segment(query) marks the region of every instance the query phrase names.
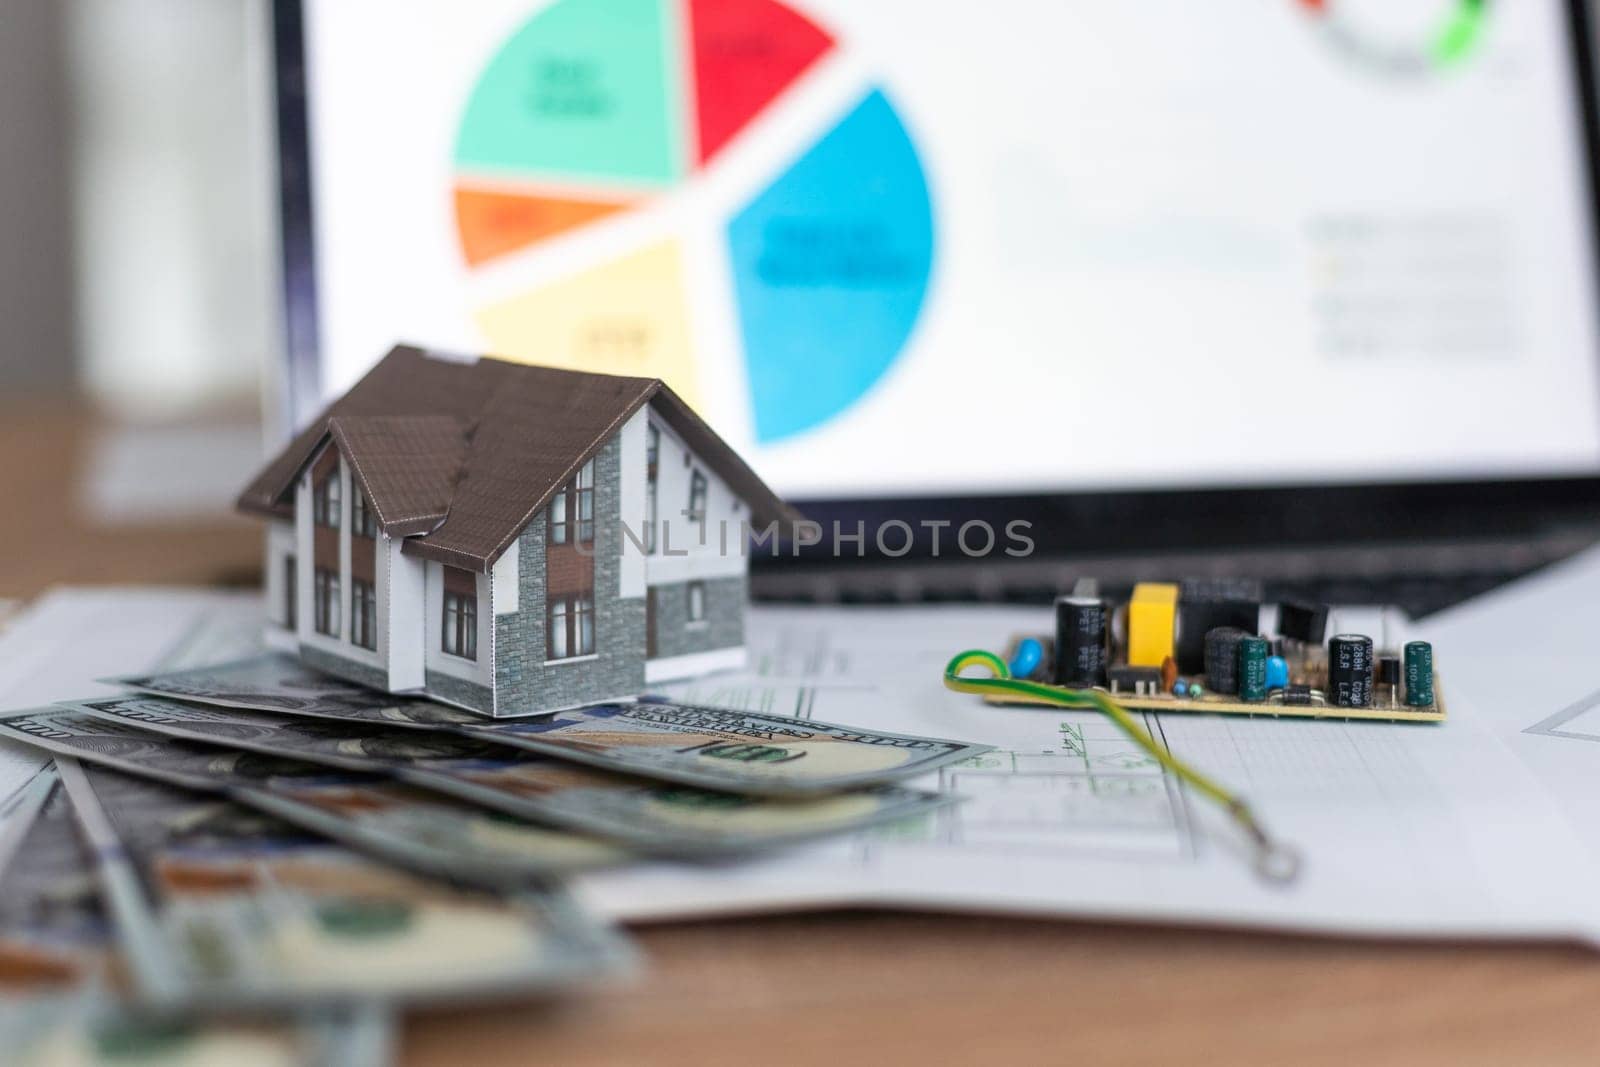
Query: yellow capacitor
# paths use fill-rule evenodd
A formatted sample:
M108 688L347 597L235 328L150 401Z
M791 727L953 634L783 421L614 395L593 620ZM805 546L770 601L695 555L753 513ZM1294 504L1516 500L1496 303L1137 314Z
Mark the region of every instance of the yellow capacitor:
M1142 582L1135 585L1128 607L1127 618L1128 649L1127 662L1131 666L1161 667L1165 659L1175 655L1175 627L1179 585L1171 583Z

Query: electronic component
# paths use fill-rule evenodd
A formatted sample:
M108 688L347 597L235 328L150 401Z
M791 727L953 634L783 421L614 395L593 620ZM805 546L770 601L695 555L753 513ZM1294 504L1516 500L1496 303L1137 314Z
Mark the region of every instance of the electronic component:
M1431 644L1425 641L1414 641L1406 644L1403 651L1404 657L1405 704L1409 707L1428 707L1436 703L1433 688L1433 660Z
M1398 657L1390 655L1380 655L1377 661L1375 671L1375 699L1380 693L1385 695L1385 705L1391 707L1398 704L1401 690L1401 662Z
M1175 583L1142 582L1135 585L1127 609L1127 662L1134 666L1160 667L1165 660L1174 656L1176 613L1179 589Z
M1175 659L1169 655L1162 663L1160 668L1161 678L1161 688L1165 691L1171 691L1179 677L1179 673Z
M1238 692L1238 669L1239 643L1248 633L1243 629L1231 626L1220 626L1209 631L1205 636L1204 671L1210 690L1224 694L1234 694Z
M1265 700L1267 695L1266 673L1269 645L1267 638L1256 635L1248 635L1239 642L1238 694L1245 702L1259 702Z
M1056 599L1055 683L1059 685L1082 687L1105 687L1108 655L1108 611L1105 602L1097 597L1069 595Z
M1288 663L1284 656L1275 654L1267 658L1265 670L1265 683L1268 690L1287 688L1290 682Z
M1307 644L1321 645L1325 640L1329 609L1326 605L1291 601L1280 604L1277 629L1280 636Z
M1261 587L1257 581L1238 579L1189 579L1180 583L1178 596L1175 655L1180 671L1190 675L1207 669L1205 658L1205 638L1212 630L1229 627L1253 634L1259 630Z
M1179 582L1181 598L1188 599L1218 601L1252 601L1259 604L1263 598L1263 585L1257 578L1236 577L1192 577L1183 579Z
M1178 650L1185 626L1185 598L1224 600L1258 593L1253 583L1187 581L1183 583L1139 582L1129 599L1085 594L1092 587L1084 583L1056 601L1057 635L1016 634L1000 663L1010 667L1013 680L1030 668L1035 701L1022 688L988 696L995 702L1065 704L1108 690L1126 710L1439 723L1447 718L1429 645L1422 641L1403 646L1386 638L1381 661L1373 637L1342 632L1326 643L1307 641L1329 626L1330 610L1321 604L1288 604L1266 615L1266 631L1231 625L1210 627L1203 635L1200 670L1185 669ZM1042 680L1073 677L1070 685ZM1280 619L1285 632L1277 632L1273 618ZM1038 644L1038 649L1021 647L1024 640ZM1100 683L1087 681L1098 670Z
M1150 694L1160 691L1161 681L1161 673L1158 668L1121 665L1109 668L1107 674L1111 693L1130 693L1138 695Z
M1024 679L1031 678L1043 661L1043 645L1037 638L1025 638L1018 643L1008 666L1012 677Z
M1331 638L1328 645L1329 693L1330 702L1339 707L1365 707L1371 704L1374 667L1372 638L1364 635L1344 634Z

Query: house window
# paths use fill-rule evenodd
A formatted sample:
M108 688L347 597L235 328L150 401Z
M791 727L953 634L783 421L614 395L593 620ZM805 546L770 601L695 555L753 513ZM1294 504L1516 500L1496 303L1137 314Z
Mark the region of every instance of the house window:
M555 660L591 655L595 652L593 599L587 597L573 597L552 600L548 614L548 659Z
M477 596L445 591L443 598L443 624L442 649L445 653L476 661L477 617Z
M548 513L548 540L550 544L567 544L575 535L580 542L588 543L594 540L594 467L592 459L581 468L573 481L566 484L551 500Z
M352 506L352 535L372 539L376 537L376 522L374 513L370 507L365 493L356 487L353 491Z
M644 538L645 550L648 554L654 554L657 550L657 538L656 529L658 513L657 505L660 441L660 430L655 426L650 424L647 428L647 487Z
M336 465L323 479L314 486L313 495L313 518L316 525L338 530L340 523L340 489L338 469Z
M353 578L351 594L351 642L359 647L371 650L376 650L376 604L375 591L371 582Z
M574 619L575 655L592 655L595 651L594 632L594 610L593 601L588 598L577 598L574 602Z
M297 593L298 569L296 556L291 553L284 557L283 575L284 585L283 601L285 626L290 629L297 628Z
M578 524L578 538L580 542L589 543L594 542L594 463L591 458L580 470L575 483L576 509Z
M696 469L691 472L688 508L688 517L691 522L704 523L706 516L707 482L703 473Z
M329 636L338 636L340 625L340 581L337 572L323 568L317 568L314 573L314 627L317 632Z
M700 623L705 621L706 616L705 593L705 584L699 580L688 583L687 590L687 618L689 623Z
M571 655L570 624L570 601L563 599L551 602L549 609L548 636L548 657L553 660L566 658Z
M567 543L570 537L569 508L569 494L564 487L551 501L549 507L549 543L558 545Z

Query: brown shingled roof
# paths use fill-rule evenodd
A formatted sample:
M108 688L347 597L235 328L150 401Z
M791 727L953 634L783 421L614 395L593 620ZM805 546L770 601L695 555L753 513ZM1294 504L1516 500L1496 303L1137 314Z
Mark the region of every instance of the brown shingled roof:
M472 423L462 417L451 415L336 415L327 420L329 431L349 459L353 472L375 513L379 526L392 536L409 536L428 532L447 516L466 456Z
M387 533L407 537L405 552L472 570L486 571L549 499L633 413L646 403L749 505L753 522L762 527L775 520L786 533L800 516L773 493L736 454L678 396L657 379L634 378L530 366L489 358L469 362L430 356L414 346L397 346L348 392L306 428L247 487L237 502L241 510L272 516L287 515L293 482L327 436L339 438Z

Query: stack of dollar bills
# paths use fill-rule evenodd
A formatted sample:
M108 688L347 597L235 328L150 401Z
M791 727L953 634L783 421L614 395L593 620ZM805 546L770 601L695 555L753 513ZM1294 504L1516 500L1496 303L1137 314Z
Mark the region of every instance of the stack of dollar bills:
M565 875L638 861L722 860L929 812L954 798L893 783L987 750L982 746L648 698L520 719L487 719L437 703L376 692L316 673L290 657L267 656L217 666L118 679L129 695L4 713L0 735L46 751L54 761L7 800L0 818L0 1046L9 1062L108 1062L143 1055L155 1062L382 1063L392 1011L409 1003L527 998L615 980L638 964L625 935L579 910L561 889Z

